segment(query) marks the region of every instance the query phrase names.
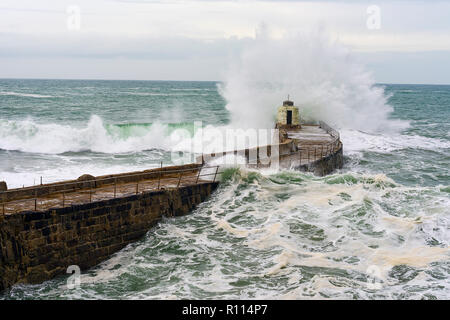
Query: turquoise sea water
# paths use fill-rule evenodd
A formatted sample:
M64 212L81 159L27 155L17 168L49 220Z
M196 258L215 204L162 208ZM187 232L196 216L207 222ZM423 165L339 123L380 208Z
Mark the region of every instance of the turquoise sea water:
M271 172L230 169L219 191L188 216L164 220L141 240L127 247L102 264L83 273L80 288L69 290L66 285L67 277L63 276L39 285L18 285L3 294L4 299L68 299L125 298L165 299L176 298L209 299L253 298L294 299L354 298L375 299L442 299L450 297L450 264L449 254L450 232L450 86L414 85L377 85L384 88L393 109L390 119L407 121L410 125L396 132L384 131L371 132L346 126L339 127L344 147L345 167L333 175L321 178L293 171ZM96 175L144 169L170 163L173 137L180 128L194 135L196 120L215 128L229 126L232 118L215 82L103 81L61 80L0 80L0 178L13 187L37 184L41 176L47 182L76 178L85 173Z

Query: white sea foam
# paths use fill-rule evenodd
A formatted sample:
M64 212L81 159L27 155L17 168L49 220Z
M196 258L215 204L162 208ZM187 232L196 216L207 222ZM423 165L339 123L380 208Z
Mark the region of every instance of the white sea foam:
M436 138L432 138L416 135L408 135L397 133L370 133L357 130L341 130L340 132L341 140L344 141L344 148L346 153L349 154L358 153L362 151L370 151L384 153L388 153L393 151L405 149L409 148L427 150L436 150L450 148L450 141Z
M214 89L206 88L172 88L169 90L174 91L214 91Z
M127 94L131 95L140 96L164 96L168 97L173 96L206 96L209 94L205 93L161 93L143 92L130 92Z
M11 92L8 91L4 92L0 92L0 95L7 96L14 96L23 97L40 98L54 98L57 96L47 95L38 94L30 93L25 93Z

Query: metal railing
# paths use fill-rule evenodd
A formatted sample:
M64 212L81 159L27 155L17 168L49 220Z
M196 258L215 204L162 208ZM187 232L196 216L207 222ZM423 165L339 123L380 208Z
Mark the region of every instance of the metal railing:
M340 139L340 135L338 131L333 128L323 121L319 121L319 127L325 130L328 134L332 135L335 139Z
M299 165L306 165L327 157L333 154L341 148L342 144L339 139L335 139L334 141L327 144L323 144L319 146L301 147L296 152L292 154L299 153Z
M319 120L319 127L325 130L333 139L332 141L325 144L316 145L312 146L308 146L300 147L297 152L299 153L299 161L300 165L305 165L327 157L333 154L337 151L342 147L342 143L340 140L340 136L339 132L324 122ZM302 163L302 159L304 159L307 161Z
M64 183L58 185L65 188L45 195L39 195L38 189L47 187L44 185L35 187L34 197L25 198L14 200L0 202L0 211L3 215L26 211L41 211L53 208L61 208L67 205L88 203L94 201L107 200L117 198L120 193L120 197L151 191L162 190L168 188L178 188L184 185L194 185L205 182L216 181L219 171L219 166L206 166L193 168L150 171L148 172L89 180ZM136 181L123 182L119 180L134 177L141 177ZM81 189L74 189L73 187L81 184L88 186ZM0 195L10 192L14 192L18 190L8 190L0 193ZM99 186L96 185L102 181L110 182ZM203 173L206 168L211 172ZM204 179L209 176L212 179Z

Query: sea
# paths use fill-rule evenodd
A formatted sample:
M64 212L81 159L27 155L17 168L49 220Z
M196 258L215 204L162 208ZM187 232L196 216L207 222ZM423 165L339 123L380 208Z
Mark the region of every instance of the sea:
M352 110L347 110L345 101L334 108L326 108L327 101L293 96L302 116L319 114L340 132L344 153L344 167L330 175L322 177L287 169L273 171L250 169L239 166L224 166L219 189L188 216L163 219L140 240L129 245L99 265L81 273L79 286L68 286L69 274L35 285L17 284L0 295L0 299L449 299L450 293L450 86L440 85L374 84L369 90L377 93L349 102ZM15 188L76 178L84 174L100 175L140 170L173 164L173 150L195 155L198 150L185 150L197 136L197 121L209 130L223 130L244 119L250 127L264 112L269 124L285 96L270 97L251 93L259 105L268 100L269 106L250 108L245 119L242 111L249 100L233 98L232 89L218 82L0 79L0 181L6 181L9 188ZM388 110L384 123L370 114L380 111L368 101L374 96L383 98ZM359 92L348 92L345 97L355 96ZM256 121L255 127L265 122Z

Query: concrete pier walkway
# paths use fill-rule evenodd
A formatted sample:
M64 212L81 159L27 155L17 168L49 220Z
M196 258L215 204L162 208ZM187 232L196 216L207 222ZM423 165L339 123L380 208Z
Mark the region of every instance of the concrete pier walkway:
M215 181L218 170L218 166L212 167L192 167L192 165L185 165L166 168L160 168L137 173L130 173L121 175L102 177L96 177L92 180L79 181L75 182L70 181L62 182L62 187L52 192L51 190L46 194L39 194L39 189L51 189L52 185L46 185L31 187L24 189L13 189L6 192L10 194L10 200L6 199L0 201L0 214L7 215L24 211L43 211L53 208L60 208L73 205L128 196L151 191L169 189ZM18 194L14 196L14 193L20 193L23 190L22 195ZM79 187L73 187L76 185L82 185Z

